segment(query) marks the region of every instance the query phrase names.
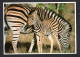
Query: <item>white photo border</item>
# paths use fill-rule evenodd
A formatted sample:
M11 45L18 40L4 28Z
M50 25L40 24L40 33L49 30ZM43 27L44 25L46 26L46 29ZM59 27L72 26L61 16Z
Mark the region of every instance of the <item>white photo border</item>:
M3 53L5 55L26 55L39 54L77 54L77 39L76 32L77 34L76 29L76 2L3 2ZM74 9L75 7L75 53L17 53L19 54L11 53L5 53L5 44L4 46L5 42L5 38L4 37L5 37L4 32L4 4L15 4L13 3L17 4L21 4L25 3L29 4L32 3L30 4L35 3L74 3L75 5Z

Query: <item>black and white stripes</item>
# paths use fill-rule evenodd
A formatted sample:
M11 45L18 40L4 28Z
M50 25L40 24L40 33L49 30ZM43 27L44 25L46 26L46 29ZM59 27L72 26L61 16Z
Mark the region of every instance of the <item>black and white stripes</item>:
M63 48L65 49L65 48L68 48L70 44L70 32L71 32L72 28L71 26L70 23L67 22L64 18L61 17L62 17L55 13L54 11L50 11L45 9L37 8L36 12L37 11L37 13L38 15L35 15L35 12L33 12L34 13L29 16L28 23L29 25L34 25L34 31L38 33L42 32L43 35L46 35L44 34L45 32L44 31L46 31L46 34L49 35L50 33L53 33L54 36L57 40L60 50L62 49L60 48L60 44L62 45ZM39 16L37 17L37 16ZM43 23L45 23L43 24ZM45 13L45 14L44 14ZM45 29L45 30L44 30ZM54 32L54 33L53 33ZM60 42L60 43L59 43Z
M12 41L13 47L15 54L17 51L17 42L19 38L19 35L23 27L25 27L26 24L27 26L27 21L28 15L31 10L29 7L24 7L23 5L19 4L11 4L7 6L6 6L4 10L5 18L6 16L5 20L12 31L13 35L13 40Z

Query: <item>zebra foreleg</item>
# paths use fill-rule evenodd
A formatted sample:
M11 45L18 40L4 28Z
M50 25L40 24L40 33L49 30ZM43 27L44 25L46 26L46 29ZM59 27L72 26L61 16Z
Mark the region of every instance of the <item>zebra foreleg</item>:
M51 35L52 34L48 35L48 37L51 43L51 47L50 52L51 54L53 50L53 40Z
M28 53L31 53L35 43L36 39L36 34L34 33L33 39L32 39L30 47Z
M34 37L31 42L31 43L28 53L31 53L35 43L34 44L34 40L35 42Z
M41 36L40 39L40 53L44 52L43 51L42 47L43 49L43 36Z
M40 38L37 34L36 36L37 40L38 51L40 54Z

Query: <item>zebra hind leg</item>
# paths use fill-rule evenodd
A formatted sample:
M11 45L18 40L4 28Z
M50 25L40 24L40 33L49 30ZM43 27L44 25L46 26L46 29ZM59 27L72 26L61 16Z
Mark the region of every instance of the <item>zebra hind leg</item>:
M20 27L17 31L16 28L13 30L12 31L13 35L12 44L14 52L14 53L18 53L17 48L17 43L19 38L20 32Z
M57 43L59 47L60 52L62 53L61 45L59 39L58 38L58 34L56 32L55 34L53 33L54 38L55 38Z
M19 35L15 34L13 34L12 44L14 52L14 53L18 53L17 50L17 44L19 37ZM17 36L16 37L16 35L17 35Z

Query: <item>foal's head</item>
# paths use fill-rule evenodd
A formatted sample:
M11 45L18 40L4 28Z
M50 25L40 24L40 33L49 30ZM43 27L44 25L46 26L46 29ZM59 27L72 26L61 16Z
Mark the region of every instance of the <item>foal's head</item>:
M37 11L33 11L28 17L28 23L29 25L33 25L36 24L37 21L38 23L39 17L37 13Z

